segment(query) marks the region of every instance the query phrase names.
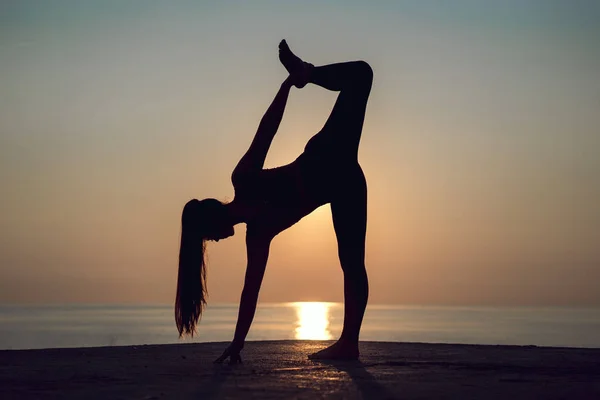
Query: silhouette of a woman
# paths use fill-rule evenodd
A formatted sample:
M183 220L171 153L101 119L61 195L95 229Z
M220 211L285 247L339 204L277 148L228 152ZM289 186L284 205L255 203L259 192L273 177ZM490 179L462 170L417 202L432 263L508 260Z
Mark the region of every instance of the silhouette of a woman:
M359 333L368 297L368 281L365 266L365 242L367 215L367 190L365 178L357 158L358 148L373 76L372 68L365 61L355 61L315 67L294 55L284 40L279 45L279 58L289 73L262 119L252 143L232 173L232 181L235 191L234 201L225 204L215 199L191 200L185 205L182 215L182 228L175 312L176 322L180 335L193 334L206 302L206 274L204 255L206 241L223 239L233 235L235 224L246 223L247 268L234 338L217 362L230 358L230 362L237 362L255 313L260 288L267 263L271 239L322 205L330 203L340 260L344 278L344 324L340 339L333 345L308 357L326 359L357 359L359 354L358 345ZM290 164L271 169L263 169L267 153L281 121L291 86L304 87L308 82L339 93L335 105L322 130L310 139L301 155Z

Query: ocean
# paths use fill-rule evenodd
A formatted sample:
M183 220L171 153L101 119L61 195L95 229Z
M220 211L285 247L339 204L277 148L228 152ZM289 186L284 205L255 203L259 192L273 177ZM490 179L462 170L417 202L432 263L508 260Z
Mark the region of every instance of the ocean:
M600 348L600 309L558 308L435 307L426 306L368 305L361 333L361 340L444 343L581 347ZM172 305L50 305L38 306L0 305L0 349L25 349L131 345L231 341L234 332L238 308L237 304L211 304L207 308L198 327L197 335L192 339L179 339L174 321ZM336 339L341 331L343 320L343 305L339 303L301 302L297 303L263 303L259 305L247 340L284 340L288 339L319 340Z

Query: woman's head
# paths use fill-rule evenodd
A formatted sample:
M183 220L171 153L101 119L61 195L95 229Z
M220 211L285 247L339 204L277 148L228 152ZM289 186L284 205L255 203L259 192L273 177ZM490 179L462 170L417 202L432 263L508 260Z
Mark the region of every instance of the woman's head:
M202 200L192 199L185 205L182 216L182 225L188 222L188 228L196 231L198 235L202 236L204 239L217 241L234 235L233 223L227 211L226 205L218 200L210 198Z
M206 282L206 266L205 253L207 240L213 240L217 241L233 235L233 226L225 205L216 199L205 199L200 201L193 198L184 207L182 215L182 224L176 299L175 304L175 315L176 323L180 336L188 334L193 336L195 328L205 306L207 297Z

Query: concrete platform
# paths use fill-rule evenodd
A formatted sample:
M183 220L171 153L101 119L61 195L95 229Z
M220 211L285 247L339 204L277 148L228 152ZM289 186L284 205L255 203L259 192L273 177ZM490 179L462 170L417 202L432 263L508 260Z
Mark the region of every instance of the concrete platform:
M303 341L275 341L271 342L248 342L242 354L244 363L240 365L216 365L212 363L223 351L228 343L216 343L61 349L0 351L0 399L17 399L272 399L276 398L414 399L600 399L600 349L549 348L533 347L367 342L361 343L361 360L357 362L319 362L308 360L306 355L326 346L329 342Z

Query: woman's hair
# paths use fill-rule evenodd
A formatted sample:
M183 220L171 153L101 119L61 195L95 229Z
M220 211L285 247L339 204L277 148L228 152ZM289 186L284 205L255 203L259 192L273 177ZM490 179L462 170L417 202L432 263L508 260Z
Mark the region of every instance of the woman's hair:
M175 318L180 337L187 335L194 336L196 325L204 309L208 295L206 284L206 233L210 231L217 210L221 208L223 204L215 199L206 199L201 201L194 199L185 204L182 214L182 223L176 298L175 303Z

